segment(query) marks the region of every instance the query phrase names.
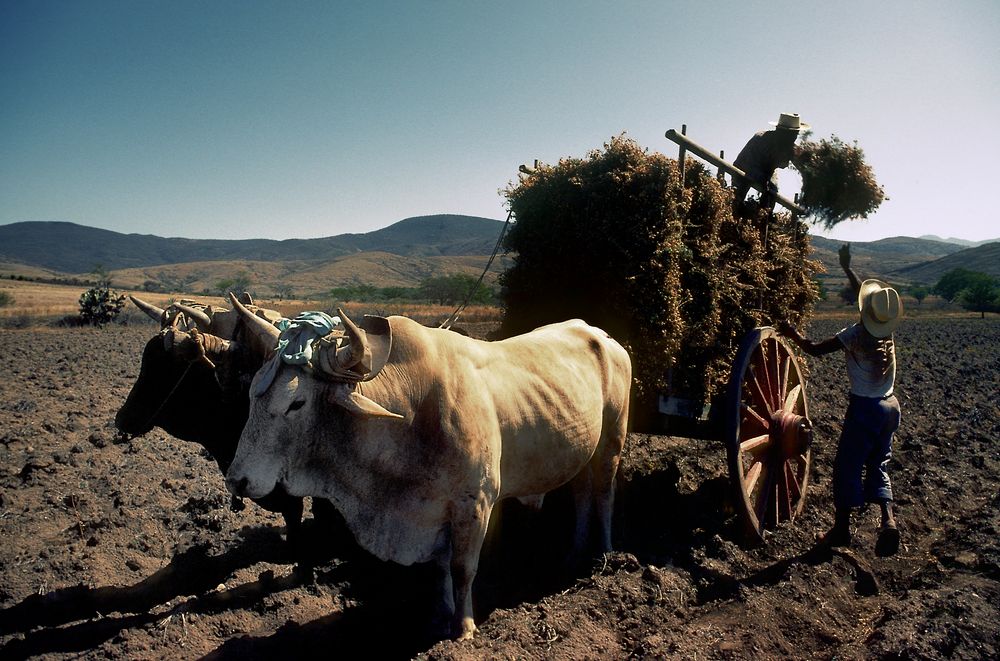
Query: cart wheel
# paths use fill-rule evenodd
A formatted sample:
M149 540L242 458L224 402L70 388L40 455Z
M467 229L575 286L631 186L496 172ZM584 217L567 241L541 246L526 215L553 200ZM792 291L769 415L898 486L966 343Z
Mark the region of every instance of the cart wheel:
M785 341L770 327L760 327L749 332L744 338L734 362L727 393L725 437L730 476L736 495L736 505L751 540L764 541L765 529L774 528L778 523L794 519L804 505L810 466L812 427L809 419L804 380L796 358Z

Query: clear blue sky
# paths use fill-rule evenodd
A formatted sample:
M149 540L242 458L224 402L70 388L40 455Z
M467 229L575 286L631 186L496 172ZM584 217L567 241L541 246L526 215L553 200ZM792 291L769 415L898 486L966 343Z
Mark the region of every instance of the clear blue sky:
M844 222L831 236L860 242L889 236L933 234L978 240L1000 236L993 164L1000 160L1000 3L995 0L790 2L716 1L523 1L300 2L3 0L0 4L0 224L28 220L64 220L118 231L199 238L304 238L378 229L408 216L454 212L503 219L503 198L498 194L524 162L582 155L623 131L651 150L677 154L663 132L686 122L691 138L732 158L747 139L783 111L799 112L818 138L836 135L861 146L890 198L869 220ZM798 190L794 174L784 174L782 193Z

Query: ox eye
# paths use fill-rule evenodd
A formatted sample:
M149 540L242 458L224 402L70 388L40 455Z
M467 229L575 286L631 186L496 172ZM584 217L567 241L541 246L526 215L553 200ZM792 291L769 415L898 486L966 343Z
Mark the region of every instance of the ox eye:
M288 407L286 413L294 411L302 408L305 404L305 400L294 400Z

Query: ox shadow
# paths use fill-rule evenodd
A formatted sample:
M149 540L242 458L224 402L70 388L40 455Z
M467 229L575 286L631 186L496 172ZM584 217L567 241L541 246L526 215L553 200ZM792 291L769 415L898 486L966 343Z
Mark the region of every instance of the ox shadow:
M291 622L267 636L243 636L226 641L207 658L238 660L273 658L295 648L298 658L363 657L386 659L408 659L429 649L435 642L430 604L436 597L437 571L430 565L403 567L359 554L350 561L316 577L319 583L340 583L340 592L357 605L301 624ZM473 590L477 621L484 621L494 610L533 603L564 590L600 569L602 560L569 563L574 519L572 495L567 487L549 493L541 510L536 512L514 500L504 500L495 507ZM706 479L692 493L679 490L680 471L672 464L663 469L620 482L616 501L615 548L635 555L648 563L690 564L691 546L718 535L735 538L738 532L729 501L729 482L723 476Z
M227 641L208 656L215 659L258 659L278 657L293 648L300 658L364 655L380 658L411 658L435 644L433 613L439 575L433 564L405 567L378 560L328 531L319 534L311 520L311 537L322 535L324 543L311 545L313 556L305 563L312 568L277 577L267 571L256 580L221 592L215 589L237 570L259 563L288 564L288 548L276 527L244 528L239 542L218 556L207 543L177 554L166 567L134 585L122 587L70 587L44 595L34 595L0 612L0 634L25 633L0 648L0 658L24 658L47 653L70 653L93 649L127 629L146 626L179 612L207 614L254 607L269 595L312 583L333 586L347 607L306 623L289 622L267 636L240 636ZM573 499L568 487L549 493L541 510L536 512L511 499L495 507L474 588L475 611L480 622L498 608L512 608L560 592L593 573L592 563L568 563L573 531ZM662 469L619 481L616 503L614 547L654 564L688 565L692 546L716 535L734 536L726 478L709 478L690 493L678 489L679 470L672 464ZM176 597L199 594L167 612L161 607ZM93 620L96 613L113 614Z
M350 606L306 623L290 622L267 636L240 636L227 641L206 657L212 659L270 659L294 649L298 658L360 657L386 659L409 659L428 649L440 639L434 604L438 597L440 572L432 562L405 567L391 562L381 562L358 548L343 564L316 573L315 582L333 586ZM565 588L589 571L589 563L582 568L566 565L573 529L572 496L567 488L547 494L544 507L536 512L511 499L500 502L494 509L473 589L475 611L480 622L496 609L536 600Z
M276 579L263 574L259 581L229 590L215 591L234 571L261 563L286 563L290 561L289 548L278 527L256 527L243 529L239 542L220 554L212 555L213 544L209 542L197 544L175 555L167 566L133 585L94 587L80 585L61 589L42 595L31 595L15 605L0 610L0 636L24 632L24 637L11 639L0 650L1 658L24 658L47 653L69 653L93 649L125 630L159 621L171 614L150 612L178 597L193 595L203 595L182 605L183 609L196 612L209 612L229 609L256 602L266 595L312 581L311 570L295 571L287 577ZM307 564L314 564L322 558L310 557Z

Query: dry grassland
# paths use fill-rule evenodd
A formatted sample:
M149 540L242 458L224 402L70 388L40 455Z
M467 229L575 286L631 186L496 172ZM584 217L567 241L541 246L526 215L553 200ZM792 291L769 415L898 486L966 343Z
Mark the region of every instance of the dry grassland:
M13 299L13 304L0 308L0 321L18 319L40 322L44 320L77 314L79 310L79 297L89 287L85 285L59 285L22 281L0 280L0 292L7 292ZM454 306L394 302L378 303L346 301L336 303L353 317L367 314L408 316L423 323L441 323L454 311ZM216 306L231 307L222 297L173 293L134 292L138 297L159 307L167 307L170 303L183 299ZM294 299L282 301L258 299L257 304L277 310L289 318L305 310L329 310L332 301ZM499 308L488 306L469 306L460 316L459 323L499 323L501 312ZM125 309L128 315L139 313L129 302Z

